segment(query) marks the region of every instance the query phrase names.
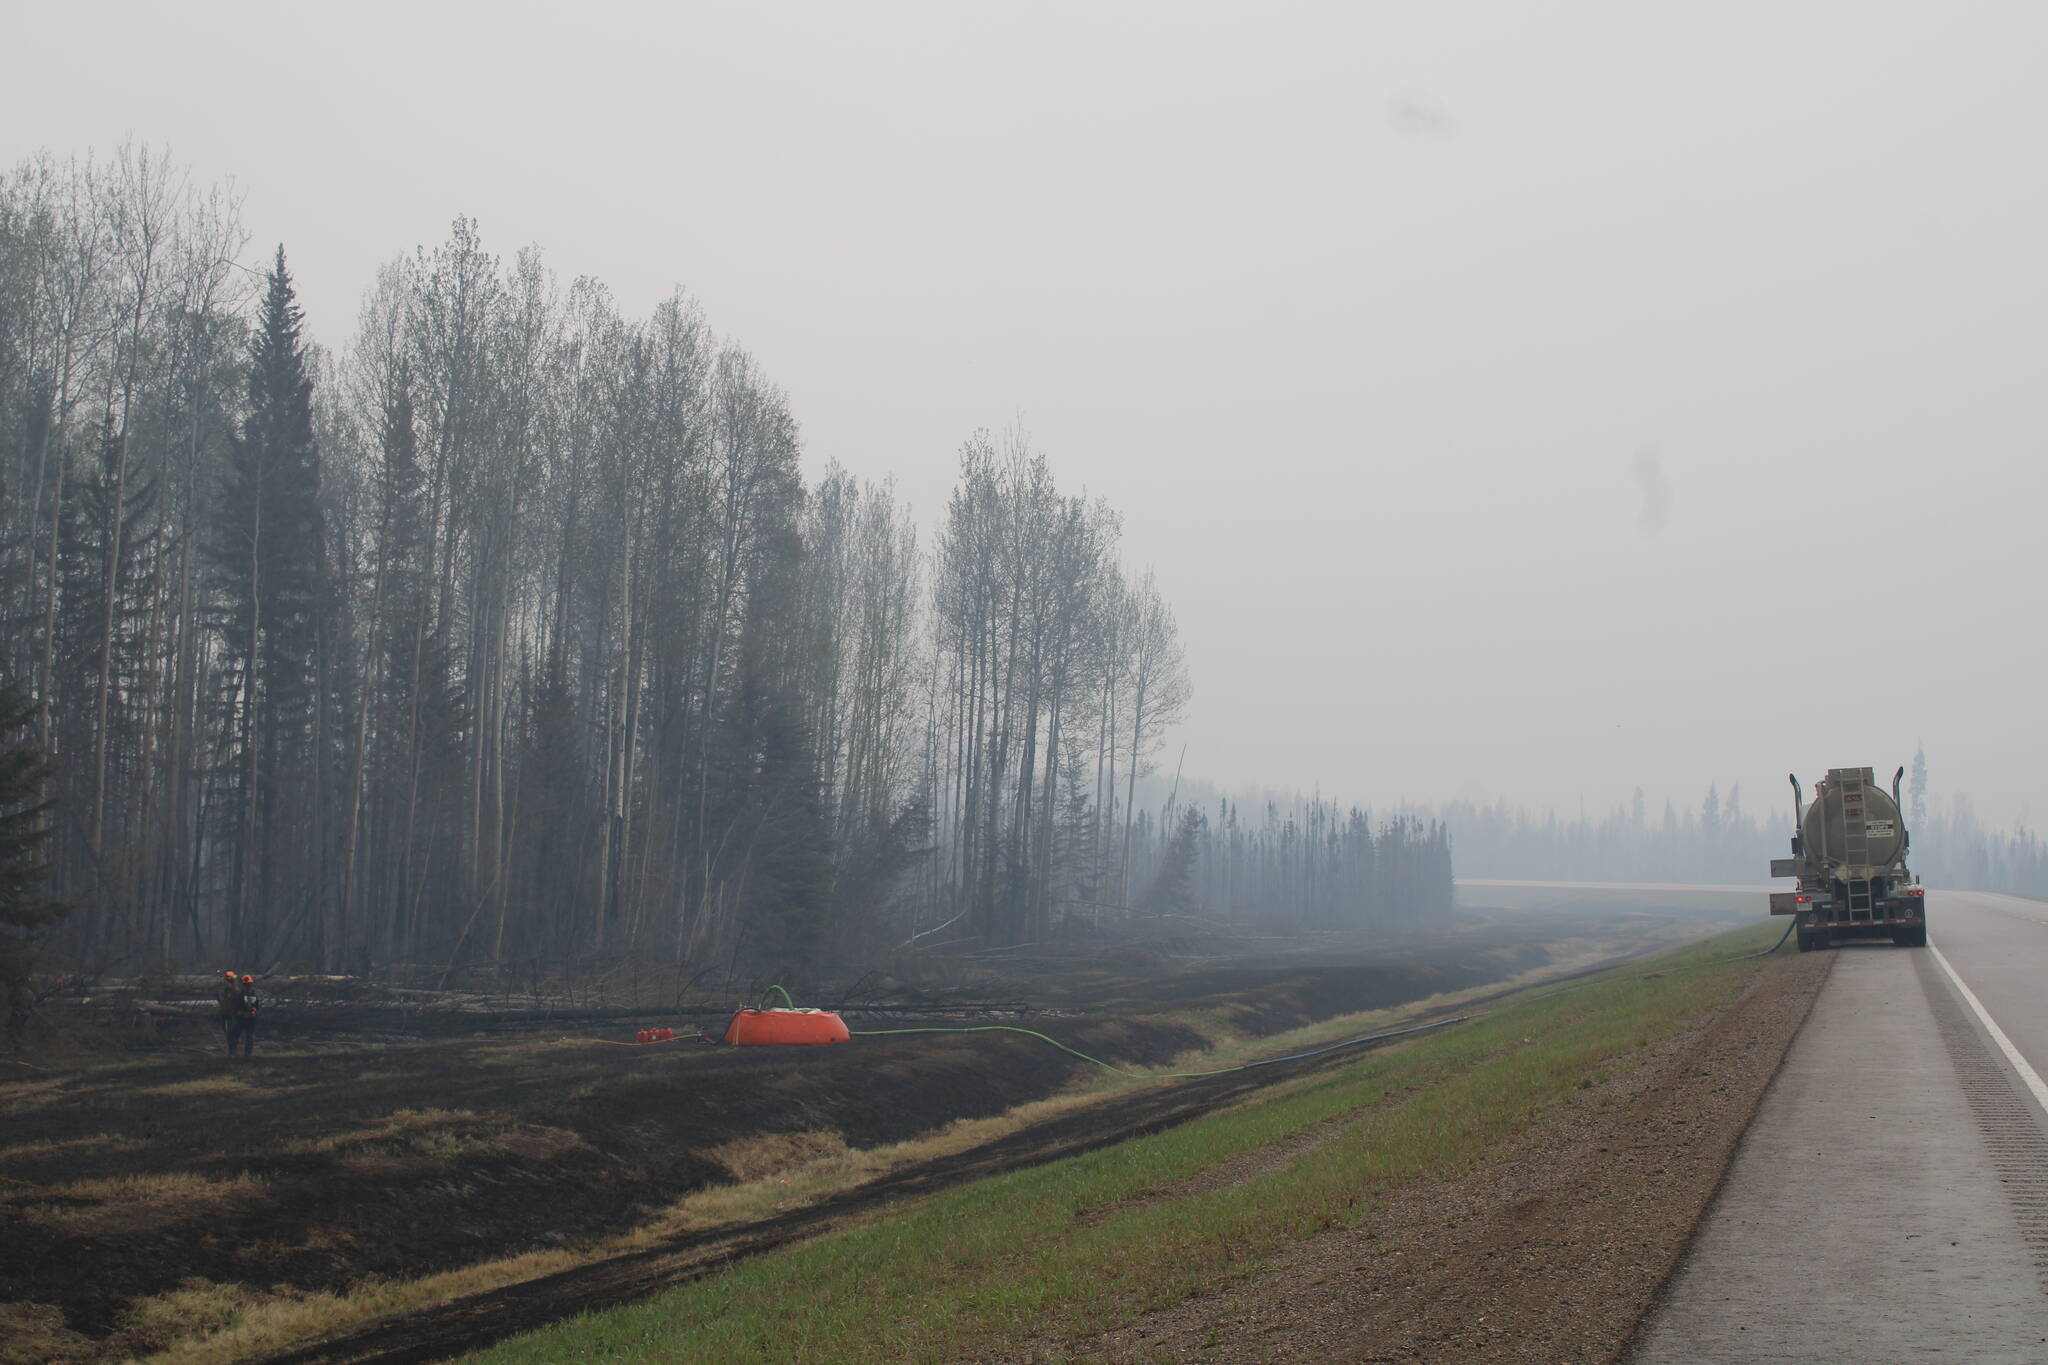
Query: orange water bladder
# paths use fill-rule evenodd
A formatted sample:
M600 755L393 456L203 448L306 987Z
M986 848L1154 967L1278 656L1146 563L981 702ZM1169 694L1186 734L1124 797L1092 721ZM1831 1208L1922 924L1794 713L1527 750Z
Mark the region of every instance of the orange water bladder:
M851 1040L849 1030L838 1013L812 1008L775 1008L771 1009L742 1009L734 1015L723 1037L724 1043L743 1045L787 1045L840 1043Z

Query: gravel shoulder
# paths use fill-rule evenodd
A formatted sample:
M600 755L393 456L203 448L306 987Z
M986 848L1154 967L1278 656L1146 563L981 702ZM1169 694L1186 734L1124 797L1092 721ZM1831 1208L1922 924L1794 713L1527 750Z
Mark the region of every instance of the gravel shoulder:
M1697 1365L1754 1360L1822 1362L1940 1357L1985 1362L2038 1362L2048 1357L2048 1301L2041 1292L2048 1267L2048 1203L2041 1178L2048 1147L2038 1107L2017 1087L1926 951L1860 943L1836 949L1829 989L1797 1039L1737 1153L1712 1211L1654 1313L1647 1317L1630 1365Z
M1618 1356L1680 1257L1834 961L1831 953L1774 958L1732 1006L1606 1076L1505 1149L1498 1160L1460 1179L1403 1191L1387 1200L1362 1227L1325 1232L1296 1245L1269 1268L1225 1291L1144 1316L1121 1330L1081 1343L1038 1343L1024 1358L1245 1362L1311 1359L1401 1362L1611 1361Z

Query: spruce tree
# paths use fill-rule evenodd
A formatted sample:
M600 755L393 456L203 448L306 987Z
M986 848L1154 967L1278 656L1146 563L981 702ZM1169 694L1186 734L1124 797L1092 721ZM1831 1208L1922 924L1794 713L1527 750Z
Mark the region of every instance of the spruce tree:
M1184 912L1194 907L1195 874L1202 837L1206 831L1206 819L1197 808L1191 806L1183 810L1173 832L1166 841L1157 875L1141 900L1140 908L1144 913L1156 915Z
M21 1003L40 933L70 907L41 894L48 872L39 848L50 832L47 819L52 803L42 795L54 769L46 754L29 739L37 711L21 690L10 682L0 682L0 996L10 1011Z
M277 901L302 905L312 889L314 834L308 782L315 763L320 628L327 583L320 504L320 460L312 420L312 383L301 333L302 317L280 245L271 271L251 352L247 417L228 457L212 554L220 604L219 628L234 677L232 707L241 755L234 790L236 823L229 947L239 953L259 950Z

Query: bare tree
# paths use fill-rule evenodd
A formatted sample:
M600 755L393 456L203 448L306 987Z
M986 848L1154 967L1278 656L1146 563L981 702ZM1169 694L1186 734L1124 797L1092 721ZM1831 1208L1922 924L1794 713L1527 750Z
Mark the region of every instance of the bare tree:
M1137 779L1168 729L1183 718L1191 691L1184 654L1173 613L1158 589L1154 574L1148 568L1125 603L1124 658L1125 691L1129 707L1127 783L1123 853L1119 897L1121 905L1130 905L1131 833Z

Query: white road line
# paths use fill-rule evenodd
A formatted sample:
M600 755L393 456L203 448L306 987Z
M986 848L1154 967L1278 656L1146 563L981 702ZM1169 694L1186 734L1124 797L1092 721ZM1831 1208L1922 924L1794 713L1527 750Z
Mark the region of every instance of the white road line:
M2020 1053L1997 1023L1941 952L1930 944L1927 950L1954 984L1965 1002L1973 1011L2044 1110L2048 1112L2048 1085Z

